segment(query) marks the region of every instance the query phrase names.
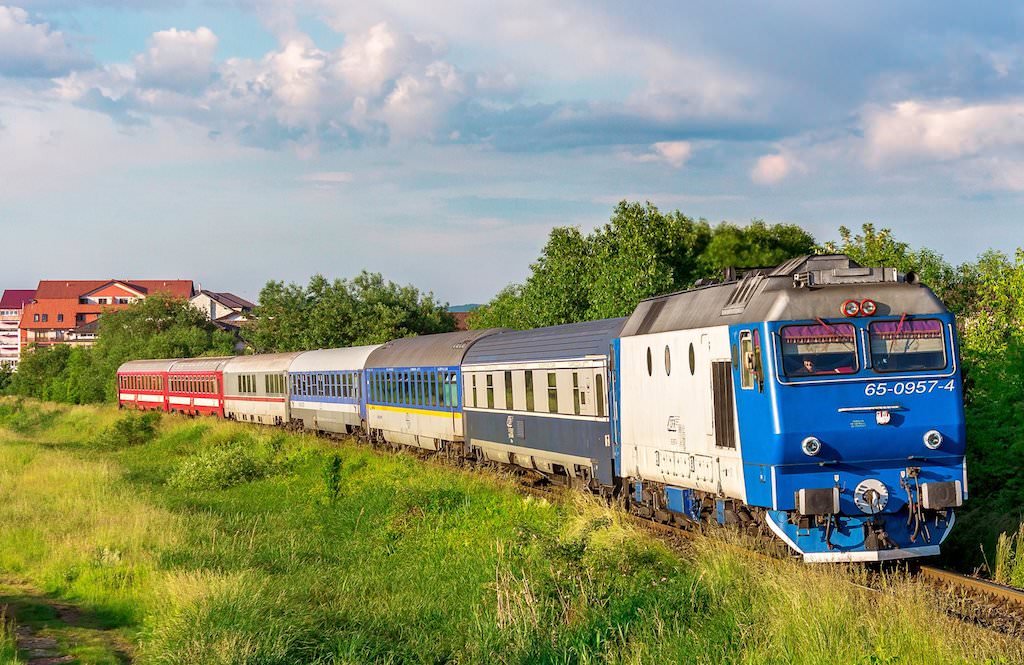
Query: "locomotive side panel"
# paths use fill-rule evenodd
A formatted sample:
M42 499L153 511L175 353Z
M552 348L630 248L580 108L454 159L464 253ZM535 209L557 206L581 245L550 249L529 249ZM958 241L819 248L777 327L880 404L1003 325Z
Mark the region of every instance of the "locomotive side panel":
M621 454L622 476L698 490L741 500L745 499L740 441L736 427L735 393L728 327L722 326L627 337L621 340L621 360L618 370L621 383Z

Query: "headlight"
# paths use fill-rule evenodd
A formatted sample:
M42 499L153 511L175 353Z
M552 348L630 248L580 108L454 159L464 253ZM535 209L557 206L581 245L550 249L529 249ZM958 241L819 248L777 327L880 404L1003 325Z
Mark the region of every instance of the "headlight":
M809 436L804 439L801 444L802 451L809 456L816 456L821 451L822 445L819 439L813 436Z
M941 445L943 441L943 436L936 430L930 430L923 435L923 440L926 447L932 450L938 449Z

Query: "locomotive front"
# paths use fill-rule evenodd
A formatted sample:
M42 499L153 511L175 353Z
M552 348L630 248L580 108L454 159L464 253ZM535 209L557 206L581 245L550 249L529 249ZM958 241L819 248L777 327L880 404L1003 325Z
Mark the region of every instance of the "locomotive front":
M752 430L742 437L748 496L757 495L758 475L771 487L761 488L768 526L807 561L877 561L937 554L955 519L954 511L967 497L962 383L954 318L929 289L890 269L867 269L855 267L807 272L786 289L784 320L769 320L760 325L758 345L744 360L765 378L767 410L759 423L756 410L746 414L739 408L740 428Z

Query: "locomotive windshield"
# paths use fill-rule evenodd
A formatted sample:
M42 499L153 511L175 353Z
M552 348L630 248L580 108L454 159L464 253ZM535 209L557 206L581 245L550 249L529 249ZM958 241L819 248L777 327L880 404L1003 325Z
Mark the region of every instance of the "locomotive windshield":
M787 326L781 329L783 368L787 376L811 376L833 374L848 374L856 372L858 368L854 326L847 323L830 324L822 322L817 324Z
M942 322L934 319L914 320L902 319L899 321L872 322L869 327L870 343L873 368L879 372L896 372L937 370L946 367L945 343Z

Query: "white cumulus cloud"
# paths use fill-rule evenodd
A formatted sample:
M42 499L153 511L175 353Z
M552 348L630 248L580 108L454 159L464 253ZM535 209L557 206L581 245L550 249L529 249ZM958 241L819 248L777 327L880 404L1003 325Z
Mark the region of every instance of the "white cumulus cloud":
M908 100L883 108L869 108L862 115L866 145L865 157L869 163L875 166L910 160L950 160L1008 150L1020 151L1024 146L1024 101L1020 100L969 104L953 100L932 102Z
M88 66L90 59L73 49L61 32L52 29L47 22L33 22L25 10L18 7L0 5L0 76L17 77L50 77L63 75L72 70Z
M756 184L765 185L773 185L782 181L795 172L800 172L804 170L803 164L794 157L785 153L776 153L759 157L750 173L750 177Z
M208 84L214 69L214 57L218 42L217 36L208 28L200 27L194 31L171 29L156 32L151 35L145 52L136 56L135 65L139 82L141 86L185 91L200 90Z

